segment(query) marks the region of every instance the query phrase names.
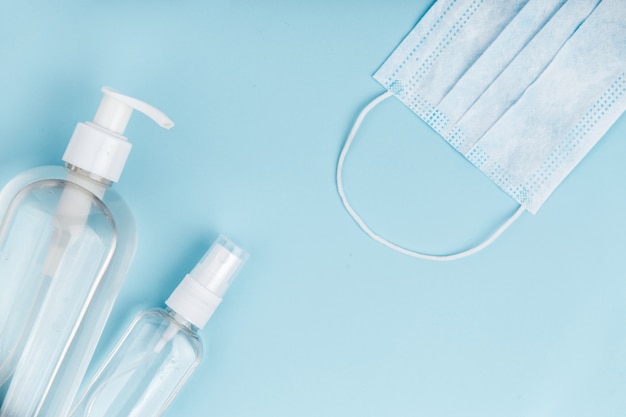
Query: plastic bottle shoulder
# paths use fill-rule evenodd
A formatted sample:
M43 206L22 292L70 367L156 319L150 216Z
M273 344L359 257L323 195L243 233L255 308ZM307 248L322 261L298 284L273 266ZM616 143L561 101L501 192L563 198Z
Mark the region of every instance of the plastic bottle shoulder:
M161 338L167 337L182 339L186 339L189 345L197 354L199 362L203 351L203 346L196 329L193 325L187 323L183 320L177 319L176 314L168 309L156 308L143 311L136 318L131 328L141 325L146 324L155 328L157 334L162 334Z
M102 205L106 207L118 225L118 232L121 238L129 242L131 247L135 247L136 237L136 224L132 212L122 196L109 186L105 186L103 192L98 192L98 188L89 186L89 179L81 180L81 176L74 173L66 167L54 165L42 166L26 170L16 176L5 185L0 192L0 219L5 217L6 212L18 194L23 193L30 187L39 189L72 187L100 201Z

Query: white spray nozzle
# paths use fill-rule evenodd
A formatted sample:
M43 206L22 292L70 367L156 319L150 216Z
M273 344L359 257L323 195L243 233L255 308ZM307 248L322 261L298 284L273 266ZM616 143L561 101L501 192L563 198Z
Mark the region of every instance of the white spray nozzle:
M142 101L122 94L109 87L103 87L101 90L104 95L93 121L93 123L99 126L121 135L125 130L133 110L136 110L144 114L160 126L168 130L175 125L164 113L152 106Z
M198 328L202 328L213 314L240 268L248 257L247 253L222 234L215 242L197 265L182 281L166 301L166 305Z
M94 118L93 122L78 123L63 157L65 162L113 182L118 181L129 154L132 146L123 134L134 109L143 113L164 128L169 129L175 125L165 114L147 103L119 93L109 87L102 87L104 95Z
M226 237L221 234L216 241L207 252L200 261L189 274L193 278L215 294L221 297L225 294L239 269L248 256L246 252L241 249Z

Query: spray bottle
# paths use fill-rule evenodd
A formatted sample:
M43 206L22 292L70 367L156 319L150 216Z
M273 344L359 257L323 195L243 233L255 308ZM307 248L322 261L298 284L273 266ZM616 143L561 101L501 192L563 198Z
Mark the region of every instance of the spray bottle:
M202 346L197 332L205 325L216 309L239 269L247 258L247 254L224 236L220 236L198 264L182 281L166 302L167 308L163 309L148 310L138 315L99 370L71 413L71 417L156 417L162 414L199 363L202 355Z

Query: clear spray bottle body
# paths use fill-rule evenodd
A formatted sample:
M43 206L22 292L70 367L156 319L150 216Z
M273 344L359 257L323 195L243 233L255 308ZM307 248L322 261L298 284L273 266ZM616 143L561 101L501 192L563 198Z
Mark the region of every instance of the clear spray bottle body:
M220 236L198 264L182 281L166 301L167 309L149 310L138 316L96 374L73 409L70 417L158 417L162 414L200 361L203 350L197 333L208 321L220 303L224 294L248 255L225 236Z
M9 416L62 415L56 413L68 409L79 387L81 377L85 372L135 251L136 237L134 218L124 201L108 184L94 179L74 167L37 167L16 177L2 192L0 200L7 202L0 228L0 353L2 382L6 382L13 374L0 415Z
M94 380L71 413L71 417L137 417L160 416L200 362L202 355L202 345L197 333L198 329L170 309L146 310L136 318L96 375Z

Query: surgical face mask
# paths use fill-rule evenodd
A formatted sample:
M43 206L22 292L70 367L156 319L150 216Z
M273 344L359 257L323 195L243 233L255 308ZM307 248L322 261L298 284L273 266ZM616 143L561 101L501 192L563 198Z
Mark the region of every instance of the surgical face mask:
M535 213L563 180L591 149L626 109L626 0L538 0L516 1L480 0L438 0L373 76L388 90L372 101L359 115L347 139L338 161L337 184L342 201L350 214L370 237L393 249L411 256L434 260L452 260L475 253L492 242L525 211ZM401 247L374 233L351 207L343 189L342 170L345 157L363 119L375 105L392 96L398 98L518 203L520 208L484 242L470 249L450 255L430 255Z

